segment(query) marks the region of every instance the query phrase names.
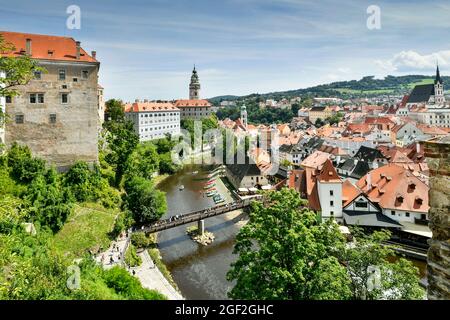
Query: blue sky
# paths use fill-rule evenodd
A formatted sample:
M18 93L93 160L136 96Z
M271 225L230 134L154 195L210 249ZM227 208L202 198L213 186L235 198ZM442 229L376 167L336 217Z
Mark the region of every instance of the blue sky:
M202 86L202 98L233 93L237 95L295 89L334 81L357 79L367 75L432 74L438 60L444 75L450 75L450 4L448 0L414 1L400 0L396 1L304 0L165 0L129 0L125 1L105 0L90 1L74 0L0 1L0 30L71 36L80 41L86 51L96 50L101 63L100 82L105 88L105 95L129 101L136 99L174 99L187 97L190 74L195 62ZM81 30L66 29L66 7L77 4L81 10ZM367 9L371 5L378 5L381 10L381 30L369 30L366 25Z

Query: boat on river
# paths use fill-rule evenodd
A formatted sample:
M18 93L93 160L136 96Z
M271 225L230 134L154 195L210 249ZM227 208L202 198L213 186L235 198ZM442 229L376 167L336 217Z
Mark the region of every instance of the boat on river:
M185 186L184 188L184 185L181 185L179 188L180 191L184 190Z

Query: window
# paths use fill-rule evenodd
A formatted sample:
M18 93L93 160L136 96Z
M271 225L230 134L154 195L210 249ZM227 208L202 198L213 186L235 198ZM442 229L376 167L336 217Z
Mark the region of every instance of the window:
M51 124L55 124L56 122L56 114L50 114L50 122Z
M12 97L10 96L6 96L5 99L7 104L13 103L12 102Z
M330 201L330 206L333 207L334 205L334 201Z
M78 78L74 77L73 80L73 82L78 82Z
M405 215L406 217L410 217L410 213L408 212L406 212Z
M61 96L61 103L63 104L67 104L68 102L68 94L66 93L62 93Z
M332 190L330 190L330 196L333 196L334 195L334 191Z
M391 215L394 216L395 215L395 211L391 211Z
M29 102L32 104L35 104L37 102L36 99L36 94L30 94L29 98Z
M38 103L41 104L45 103L44 102L44 94L37 94L38 99Z
M87 70L83 70L82 73L82 78L83 80L87 80L89 75L89 72Z
M59 80L65 80L66 78L66 70L64 69L60 69L59 72Z
M333 216L334 216L334 211L330 211L330 215Z
M62 85L62 89L67 89L67 85Z
M41 78L41 71L35 71L34 73L34 77L36 80L40 80Z
M15 120L16 124L23 124L24 122L24 115L20 114L18 114L15 116Z
M355 203L355 206L358 208L367 208L368 204L367 203L362 201L359 201Z

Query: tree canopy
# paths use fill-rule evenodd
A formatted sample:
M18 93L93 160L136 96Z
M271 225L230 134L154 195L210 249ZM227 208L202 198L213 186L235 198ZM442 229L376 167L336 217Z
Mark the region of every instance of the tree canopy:
M418 270L409 261L402 259L389 263L388 258L395 253L383 244L389 232L376 232L369 236L362 235L356 231L355 242L349 246L334 220L319 221L318 216L306 208L305 203L296 192L285 188L278 192L267 193L265 202L252 203L249 223L241 229L237 236L234 253L240 255L227 274L228 280L237 282L228 295L234 299L281 299L285 300L310 299L421 299L424 293L418 283ZM374 277L372 269L379 270L381 277L373 288L370 284Z

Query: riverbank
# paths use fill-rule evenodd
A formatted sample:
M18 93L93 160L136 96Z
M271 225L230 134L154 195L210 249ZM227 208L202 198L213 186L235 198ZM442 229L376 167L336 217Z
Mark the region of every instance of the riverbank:
M140 281L143 287L148 289L155 290L161 293L166 296L170 300L185 300L182 296L173 286L166 278L162 273L157 264L151 257L149 253L150 249L148 250L144 250L139 253L142 263L140 266L134 268L130 268L130 270L134 276L136 276Z

